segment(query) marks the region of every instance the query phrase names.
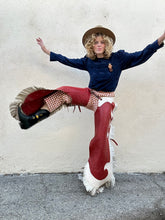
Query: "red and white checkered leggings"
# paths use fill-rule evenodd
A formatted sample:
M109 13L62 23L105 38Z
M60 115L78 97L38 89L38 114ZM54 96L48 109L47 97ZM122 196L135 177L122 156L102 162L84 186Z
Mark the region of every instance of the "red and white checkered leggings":
M72 99L69 95L64 92L60 90L58 90L49 96L45 98L44 99L44 100L47 105L50 112L54 112L55 111L63 105L70 106L72 106ZM87 105L85 106L86 108L91 110L95 112L97 110L98 104L98 100L102 98L100 97L112 97L112 93L110 92L98 92L94 90L91 90L91 94ZM83 97L83 94L82 95Z

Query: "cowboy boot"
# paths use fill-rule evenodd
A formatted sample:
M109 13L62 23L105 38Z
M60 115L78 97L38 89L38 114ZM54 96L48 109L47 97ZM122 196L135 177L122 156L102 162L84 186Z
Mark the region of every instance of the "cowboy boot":
M40 121L46 118L50 115L50 112L48 110L42 109L39 110L33 114L28 116L29 115L25 115L22 111L20 105L18 108L18 114L20 122L20 127L23 129L27 129L34 125Z

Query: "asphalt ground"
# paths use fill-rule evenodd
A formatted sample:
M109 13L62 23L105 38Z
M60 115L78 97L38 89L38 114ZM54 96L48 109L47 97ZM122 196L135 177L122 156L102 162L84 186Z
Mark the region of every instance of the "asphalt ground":
M72 173L70 174L33 174L11 175L0 175L0 219L9 220L7 219L14 220L20 219L27 220L84 220L165 220L165 174L129 174L125 173L119 174L115 174L116 180L116 184L114 188L104 190L104 192L92 197L86 192L82 182L78 178L78 173Z

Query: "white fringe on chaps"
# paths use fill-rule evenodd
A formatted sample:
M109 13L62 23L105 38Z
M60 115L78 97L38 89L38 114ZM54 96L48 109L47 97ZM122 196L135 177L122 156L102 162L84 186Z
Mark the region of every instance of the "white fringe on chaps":
M17 120L19 120L18 113L18 106L19 106L23 103L27 96L33 92L35 92L35 91L44 89L45 88L41 88L34 86L33 87L29 87L21 91L16 97L14 102L13 102L9 105L9 109L11 116Z

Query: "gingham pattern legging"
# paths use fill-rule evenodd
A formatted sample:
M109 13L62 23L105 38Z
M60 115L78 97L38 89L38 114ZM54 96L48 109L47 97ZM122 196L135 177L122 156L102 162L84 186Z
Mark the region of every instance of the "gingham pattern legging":
M44 100L47 105L50 112L54 112L55 111L63 105L70 106L72 106L72 99L69 95L64 92L60 90L58 90L49 96L45 98L44 99ZM110 92L100 92L93 90L91 90L91 93L87 106L85 106L86 108L91 110L95 112L98 106L98 100L102 98L100 97L112 97L112 93Z

